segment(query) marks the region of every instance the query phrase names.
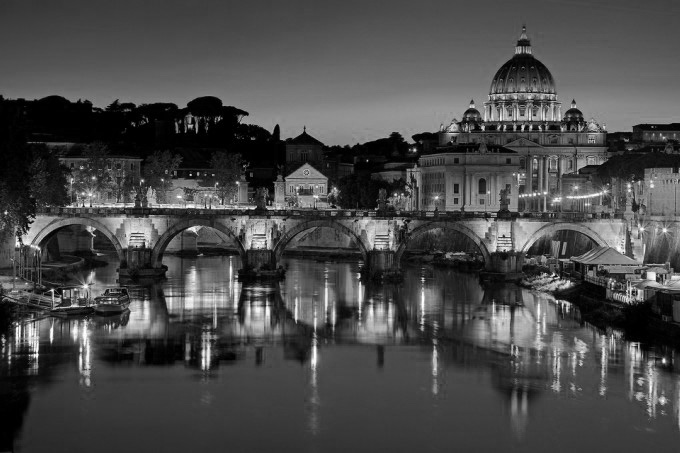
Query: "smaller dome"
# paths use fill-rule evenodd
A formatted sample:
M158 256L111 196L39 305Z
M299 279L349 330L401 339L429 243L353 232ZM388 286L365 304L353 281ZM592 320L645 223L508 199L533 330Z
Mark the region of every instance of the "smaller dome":
M471 100L469 107L463 114L463 122L481 122L482 118L481 114L475 107L474 100Z
M564 117L564 121L575 121L579 122L584 120L583 114L576 106L576 101L572 99L571 108L566 111Z

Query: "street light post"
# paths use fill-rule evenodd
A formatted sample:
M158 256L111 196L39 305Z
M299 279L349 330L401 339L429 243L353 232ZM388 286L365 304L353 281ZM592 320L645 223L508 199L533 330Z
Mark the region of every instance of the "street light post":
M74 202L73 199L73 185L74 179L72 176L70 179L70 192L71 204L72 206Z

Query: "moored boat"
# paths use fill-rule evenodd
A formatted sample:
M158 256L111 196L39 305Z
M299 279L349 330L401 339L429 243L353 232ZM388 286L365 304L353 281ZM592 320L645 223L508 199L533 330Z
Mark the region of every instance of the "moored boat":
M123 313L128 307L130 303L130 299L127 287L116 287L114 288L107 288L102 295L95 298L95 302L94 309L95 313L103 315L111 315Z
M93 302L90 296L90 291L88 285L82 286L66 286L57 288L53 291L61 302L49 311L50 314L56 316L71 316L91 314L94 310L93 306Z

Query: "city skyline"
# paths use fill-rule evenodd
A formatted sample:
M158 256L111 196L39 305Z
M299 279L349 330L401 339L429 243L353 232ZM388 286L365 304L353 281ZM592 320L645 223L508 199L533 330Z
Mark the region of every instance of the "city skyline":
M680 121L672 94L676 92L673 75L680 70L673 46L680 34L672 25L680 13L680 6L662 0L645 3L603 1L595 3L575 1L526 2L520 5L497 5L491 18L483 6L469 5L455 9L437 0L415 7L406 2L392 2L390 8L351 2L299 2L285 5L256 3L234 5L203 1L198 6L180 1L106 4L78 1L63 2L4 3L0 8L7 25L2 32L6 69L0 76L0 93L7 98L35 99L54 94L73 100L87 99L102 108L116 100L136 103L173 102L182 107L197 96L212 95L251 114L244 121L270 129L280 123L283 138L297 136L304 128L327 145L351 145L384 137L397 130L408 140L413 133L432 131L462 115L472 98L480 106L487 98L490 82L497 68L511 58L522 24L526 24L535 54L553 73L563 110L574 98L587 119L593 117L609 131L630 131L635 123Z

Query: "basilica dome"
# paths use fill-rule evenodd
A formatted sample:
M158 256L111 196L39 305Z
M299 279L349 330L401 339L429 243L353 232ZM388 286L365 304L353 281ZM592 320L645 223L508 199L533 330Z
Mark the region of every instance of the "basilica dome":
M584 117L582 112L576 107L576 101L572 99L571 108L566 111L563 120L566 122L575 121L579 122L580 121L584 121Z
M490 88L490 95L525 93L533 93L556 94L556 88L554 79L547 67L532 55L531 45L526 33L526 28L524 26L522 32L515 49L515 54L512 58L502 65L493 78Z
M476 109L475 105L474 100L471 100L469 107L463 114L463 121L468 122L482 122L482 116L480 112Z

